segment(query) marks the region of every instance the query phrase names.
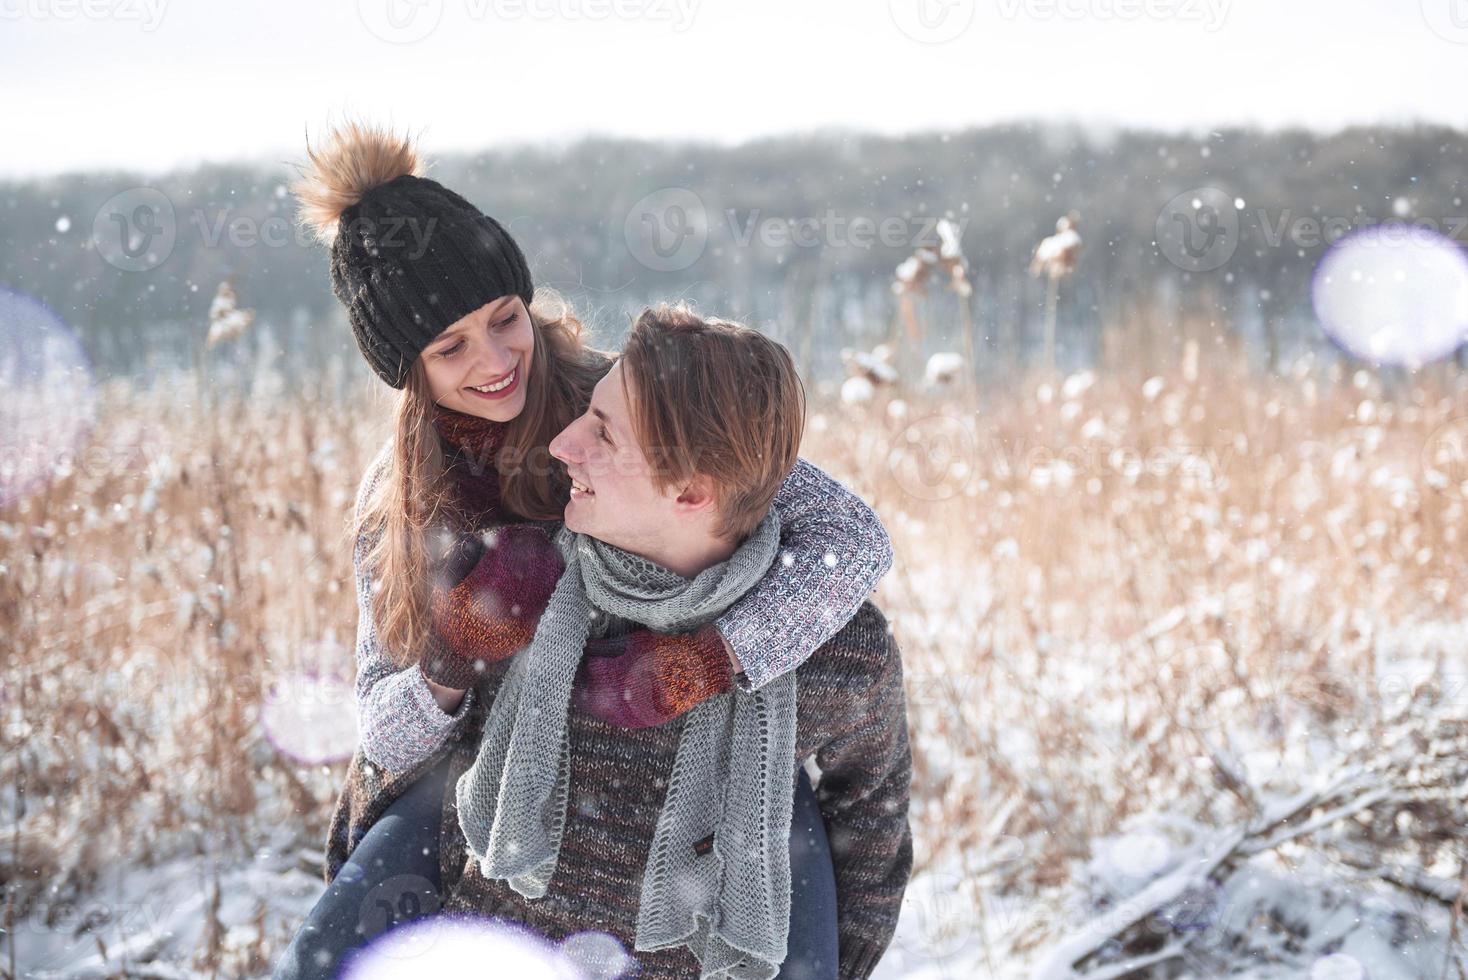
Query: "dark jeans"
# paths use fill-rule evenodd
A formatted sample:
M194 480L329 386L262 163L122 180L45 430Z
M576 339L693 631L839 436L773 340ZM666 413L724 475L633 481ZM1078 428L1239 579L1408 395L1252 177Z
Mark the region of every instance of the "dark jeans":
M448 764L447 760L415 782L364 835L278 961L272 980L335 978L346 958L389 927L437 912L440 906L439 825ZM837 975L836 893L827 833L810 783L802 767L796 785L791 828L791 920L786 960L776 980L829 980Z
M825 826L814 791L805 770L801 766L795 791L792 816L790 849L791 881L791 917L786 958L775 980L834 980L837 976L838 950L836 889L830 848Z
M449 762L448 758L411 785L369 829L314 907L277 964L272 980L335 979L347 955L356 951L389 927L439 911L440 903L439 839L442 803Z

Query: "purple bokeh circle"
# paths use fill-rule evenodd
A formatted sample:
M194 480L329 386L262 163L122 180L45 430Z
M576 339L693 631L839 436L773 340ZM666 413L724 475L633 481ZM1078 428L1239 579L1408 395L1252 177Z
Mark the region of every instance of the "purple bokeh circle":
M98 398L92 364L74 330L41 301L17 291L0 288L0 388L6 395L0 402L0 506L9 506L40 489L59 473L79 465L77 453L95 428Z

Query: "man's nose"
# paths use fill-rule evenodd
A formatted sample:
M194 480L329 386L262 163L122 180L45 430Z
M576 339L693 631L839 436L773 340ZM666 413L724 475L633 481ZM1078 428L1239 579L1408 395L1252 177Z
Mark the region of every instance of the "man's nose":
M574 439L573 426L569 426L552 439L548 446L548 450L552 456L565 462L576 462L575 440Z

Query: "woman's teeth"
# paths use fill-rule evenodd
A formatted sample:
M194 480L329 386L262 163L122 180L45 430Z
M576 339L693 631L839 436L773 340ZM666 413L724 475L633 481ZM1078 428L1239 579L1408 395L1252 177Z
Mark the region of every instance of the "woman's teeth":
M501 381L487 386L470 386L471 390L487 393L492 393L502 390L510 385L515 380L516 372L513 371Z
M571 482L572 490L579 493L592 495L592 491L584 485L573 479Z

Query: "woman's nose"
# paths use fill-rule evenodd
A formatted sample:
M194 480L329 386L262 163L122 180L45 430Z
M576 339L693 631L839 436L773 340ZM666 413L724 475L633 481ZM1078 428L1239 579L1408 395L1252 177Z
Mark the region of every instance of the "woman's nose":
M497 378L503 375L509 371L514 359L513 354L503 345L489 340L482 348L476 364L476 369L482 375Z

